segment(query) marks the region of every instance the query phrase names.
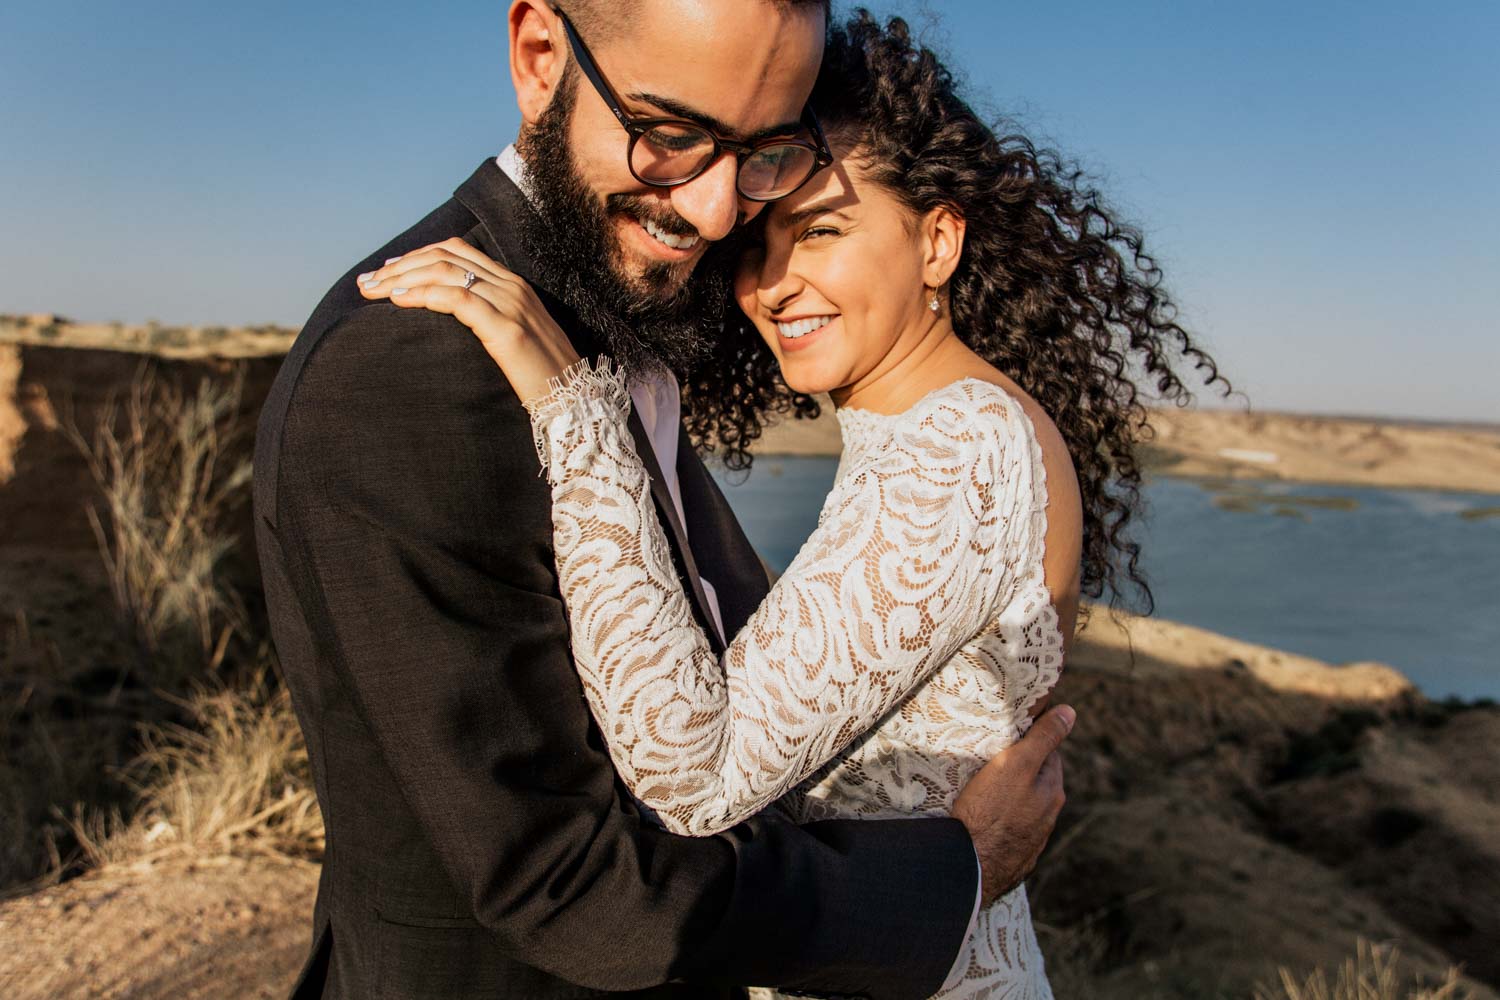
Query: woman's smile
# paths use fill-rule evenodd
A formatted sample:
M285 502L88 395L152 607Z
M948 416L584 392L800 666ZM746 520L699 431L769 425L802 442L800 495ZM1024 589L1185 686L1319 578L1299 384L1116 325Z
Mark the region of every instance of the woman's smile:
M794 352L807 349L833 332L834 323L839 317L835 314L821 315L789 320L778 319L774 321L781 350L787 352Z

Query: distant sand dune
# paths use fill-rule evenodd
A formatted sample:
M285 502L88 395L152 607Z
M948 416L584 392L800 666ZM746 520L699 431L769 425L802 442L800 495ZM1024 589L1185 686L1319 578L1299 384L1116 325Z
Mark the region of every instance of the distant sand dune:
M1396 488L1406 487L1500 494L1500 429L1456 428L1365 419L1275 413L1169 409L1152 411L1151 421L1157 436L1146 448L1146 464L1158 474L1187 477L1269 479ZM827 404L818 421L786 420L768 430L756 450L761 454L838 455L840 448L839 429Z

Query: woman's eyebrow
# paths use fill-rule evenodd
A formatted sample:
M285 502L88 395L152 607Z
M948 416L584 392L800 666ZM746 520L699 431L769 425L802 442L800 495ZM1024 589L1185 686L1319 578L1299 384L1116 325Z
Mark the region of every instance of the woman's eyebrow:
M644 92L633 92L627 95L630 100L655 106L670 115L691 121L713 131L723 139L752 143L768 138L793 135L802 130L803 126L801 121L780 124L758 130L742 138L735 129L713 116L700 111L673 99Z
M821 215L829 214L837 216L845 220L851 220L852 216L838 208L836 200L830 200L825 202L811 205L788 213L783 216L774 216L778 225L785 228L794 228ZM840 195L838 201L844 197Z

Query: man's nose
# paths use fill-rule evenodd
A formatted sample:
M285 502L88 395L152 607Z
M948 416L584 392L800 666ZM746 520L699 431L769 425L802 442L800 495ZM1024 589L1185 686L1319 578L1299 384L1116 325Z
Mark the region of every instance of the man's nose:
M695 227L702 238L711 241L723 239L731 232L741 212L740 199L737 188L738 159L733 153L726 151L701 174L689 181L671 189L671 201L674 209L680 216Z

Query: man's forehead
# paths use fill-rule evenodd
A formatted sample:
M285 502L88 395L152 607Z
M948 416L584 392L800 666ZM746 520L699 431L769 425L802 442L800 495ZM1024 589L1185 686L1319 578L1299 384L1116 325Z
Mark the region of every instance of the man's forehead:
M825 27L820 4L778 4L761 0L642 0L635 23L601 47L585 38L617 92L639 112L648 112L647 105L661 113L699 120L727 138L755 139L761 135L794 131L812 87L822 54Z

